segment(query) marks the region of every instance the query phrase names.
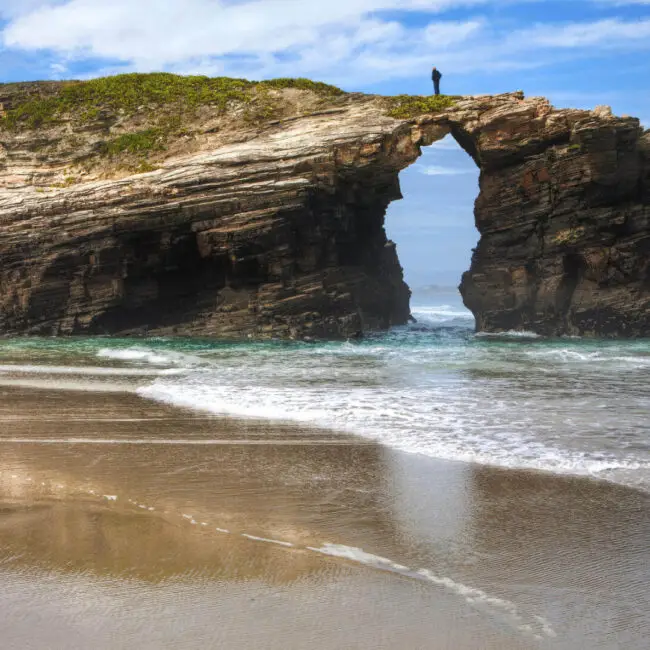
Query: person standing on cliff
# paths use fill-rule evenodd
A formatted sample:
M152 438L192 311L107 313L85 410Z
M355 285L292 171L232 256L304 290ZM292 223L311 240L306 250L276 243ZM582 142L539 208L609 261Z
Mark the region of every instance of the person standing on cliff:
M434 87L434 91L435 95L440 95L440 82L442 75L440 71L434 66L432 70L432 78Z

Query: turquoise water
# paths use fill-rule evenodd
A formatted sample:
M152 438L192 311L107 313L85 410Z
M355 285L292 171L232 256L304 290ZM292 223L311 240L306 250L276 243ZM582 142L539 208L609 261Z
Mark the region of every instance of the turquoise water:
M650 490L650 341L545 340L520 334L497 338L474 336L472 316L453 298L443 297L438 303L413 307L418 323L357 342L320 343L222 343L192 339L11 339L0 342L0 384L79 390L133 391L146 398L190 409L237 417L299 422L305 425L354 433L402 450L444 459L596 477Z

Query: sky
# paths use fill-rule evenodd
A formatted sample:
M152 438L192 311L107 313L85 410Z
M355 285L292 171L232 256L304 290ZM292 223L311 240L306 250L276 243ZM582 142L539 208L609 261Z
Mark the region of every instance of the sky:
M132 71L144 72L161 70L185 74L227 75L255 79L303 76L335 84L347 90L389 94L430 94L430 67L435 64L443 73L442 91L449 94L480 94L523 90L529 96L544 95L559 107L591 108L600 104L610 105L617 114L632 114L650 128L650 0L90 0L0 0L0 82L41 79L85 78ZM426 150L419 162L400 175L405 199L390 206L386 226L397 247L410 284L455 283L467 266L476 237L471 209L477 192L477 172L469 158L447 139Z

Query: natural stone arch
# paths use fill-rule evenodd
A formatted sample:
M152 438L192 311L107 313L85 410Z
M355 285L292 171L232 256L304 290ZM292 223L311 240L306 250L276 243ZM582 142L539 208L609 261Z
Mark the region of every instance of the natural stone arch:
M442 112L401 119L390 117L385 98L349 94L306 113L293 89L282 96L296 108L283 119L256 127L234 124L225 134L200 125L189 153L170 155L158 169L136 175L105 178L90 175L69 186L64 180L68 153L54 149L47 160L40 153L44 140L60 137L58 130L3 136L0 165L0 330L4 333L144 333L247 337L347 337L408 322L409 294L394 247L382 228L387 205L400 197L398 173L419 158L422 147L451 134L481 169L474 219L481 238L460 289L481 330L531 329L543 334L650 335L650 136L634 118L616 118L608 111L554 110L544 98L527 99L520 93L462 99ZM96 131L81 125L74 132L81 146L96 147Z
M419 118L413 128L417 143L425 146L439 137L438 124L443 121L462 148L473 158L480 170L480 191L475 204L475 223L481 237L468 272L464 274L460 288L465 304L473 313L480 331L531 330L544 335L645 336L650 335L650 168L650 132L644 132L636 118L616 118L606 106L593 111L555 110L545 98L525 99L521 92L490 99L474 113L474 107L459 106L445 115Z

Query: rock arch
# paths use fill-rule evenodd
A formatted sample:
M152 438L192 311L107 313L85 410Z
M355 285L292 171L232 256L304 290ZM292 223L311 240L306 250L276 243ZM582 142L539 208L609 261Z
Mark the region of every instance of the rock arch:
M499 96L465 100L443 115L420 117L413 122L412 138L418 146L427 145L449 132L480 167L480 191L475 204L475 223L481 238L460 287L466 306L473 312L480 331L531 330L544 335L629 336L650 336L650 131L644 132L636 118L613 116L609 107L599 107L595 111L555 110L545 98L526 99L521 92Z
M207 128L195 134L191 152L171 154L157 170L125 177L88 176L69 186L62 181L68 161L65 150L42 156L42 142L61 136L57 131L3 136L0 148L0 332L7 334L155 333L231 337L348 337L404 323L409 319L409 294L394 246L382 228L387 205L400 197L399 172L419 158L422 148L451 133L480 169L480 191L474 218L481 237L469 271L462 276L461 293L482 331L524 329L550 335L650 336L650 137L635 118L619 118L603 107L595 111L555 110L546 99L513 94L464 98L443 112L402 119L389 117L385 98L349 94L316 111L301 112L258 128L243 124L215 137ZM91 152L97 131L78 129L77 140Z

